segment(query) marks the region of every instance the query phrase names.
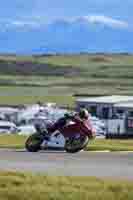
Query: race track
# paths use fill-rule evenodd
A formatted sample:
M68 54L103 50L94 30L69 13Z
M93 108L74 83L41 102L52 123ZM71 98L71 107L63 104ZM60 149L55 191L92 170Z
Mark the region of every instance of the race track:
M69 154L64 152L44 151L39 152L35 153L26 152L25 150L12 150L0 149L0 170L11 170L20 171L35 172L44 173L50 175L55 175L86 176L95 176L99 177L124 178L133 179L133 153L123 152L114 153L104 152L82 152L75 154Z

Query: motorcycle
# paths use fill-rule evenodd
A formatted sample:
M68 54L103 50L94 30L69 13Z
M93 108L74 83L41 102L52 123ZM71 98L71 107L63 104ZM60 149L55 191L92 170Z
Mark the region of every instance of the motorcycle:
M49 136L48 137L47 131L46 129L42 131L41 130L41 129L35 133L29 136L25 143L25 147L27 151L32 152L36 152L40 150L64 150L69 153L75 153L80 151L86 147L88 145L89 141L89 137L86 135L84 135L76 134L71 137L65 137L62 131L61 133L61 130L58 130L53 133Z

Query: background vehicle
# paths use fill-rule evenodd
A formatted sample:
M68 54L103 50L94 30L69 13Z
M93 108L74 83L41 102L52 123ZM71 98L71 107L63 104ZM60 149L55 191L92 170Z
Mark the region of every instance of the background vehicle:
M13 122L5 121L0 121L0 134L16 134L18 132L18 128L17 127Z
M18 126L18 135L26 135L27 136L32 134L36 132L34 125L30 124L28 124L24 125Z

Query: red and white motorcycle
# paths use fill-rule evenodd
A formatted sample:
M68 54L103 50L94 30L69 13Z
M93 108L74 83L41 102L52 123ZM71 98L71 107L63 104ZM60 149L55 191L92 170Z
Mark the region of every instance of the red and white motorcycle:
M66 129L65 126L63 129L57 130L49 136L48 137L47 131L46 129L42 131L38 129L37 132L29 136L25 143L25 147L27 151L32 152L36 152L40 150L64 150L67 152L71 153L75 153L80 151L85 148L88 144L90 137L87 135L76 134L71 137L68 137L64 136L64 131L69 131L69 126L74 126L74 122L70 121L68 125L67 123Z

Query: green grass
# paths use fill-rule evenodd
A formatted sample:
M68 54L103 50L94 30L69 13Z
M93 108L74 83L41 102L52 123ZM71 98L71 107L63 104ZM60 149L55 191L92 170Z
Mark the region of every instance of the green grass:
M88 147L84 150L89 151L102 150L117 151L133 151L133 141L132 139L126 140L120 139L122 140L118 139L95 139L93 142L92 140L89 146L88 144Z
M90 142L88 146L85 150L88 151L102 150L119 151L133 151L133 140L131 139L127 140L111 139L113 140L107 139L95 139L95 140ZM11 135L1 135L0 138L0 148L24 148L24 146L27 136Z
M83 199L86 200L90 199L93 200L100 200L104 199L111 200L133 200L133 182L131 181L113 180L103 179L92 177L68 177L62 176L58 177L54 176L39 175L35 175L23 173L11 172L0 172L0 200L25 200L29 199L36 200L79 200Z
M24 148L24 145L27 137L26 136L12 135L0 135L0 148Z
M59 91L59 88L54 88L54 87L50 89L43 87L24 87L12 86L14 87L7 86L3 86L1 87L0 88L0 104L14 105L27 104L33 104L39 101L44 102L42 103L49 102L54 102L58 104L59 105L64 105L73 106L74 104L75 98L70 93L66 91L65 95L60 93ZM60 91L62 91L63 94L64 92L64 88L61 88Z
M58 78L58 79L54 77L50 77L45 80L43 77L28 77L30 78L16 77L13 80L13 76L7 76L6 81L11 85L3 86L0 85L0 104L23 104L34 103L38 101L46 102L47 101L54 101L58 104L65 105L74 105L75 98L72 96L75 94L101 95L121 94L124 95L133 95L133 83L132 79L126 80L128 79L118 79L88 78L90 79L84 78L77 78L77 77L72 79L66 78ZM10 82L14 80L14 84ZM2 76L3 81L4 80L4 76ZM1 76L0 79L1 81Z

